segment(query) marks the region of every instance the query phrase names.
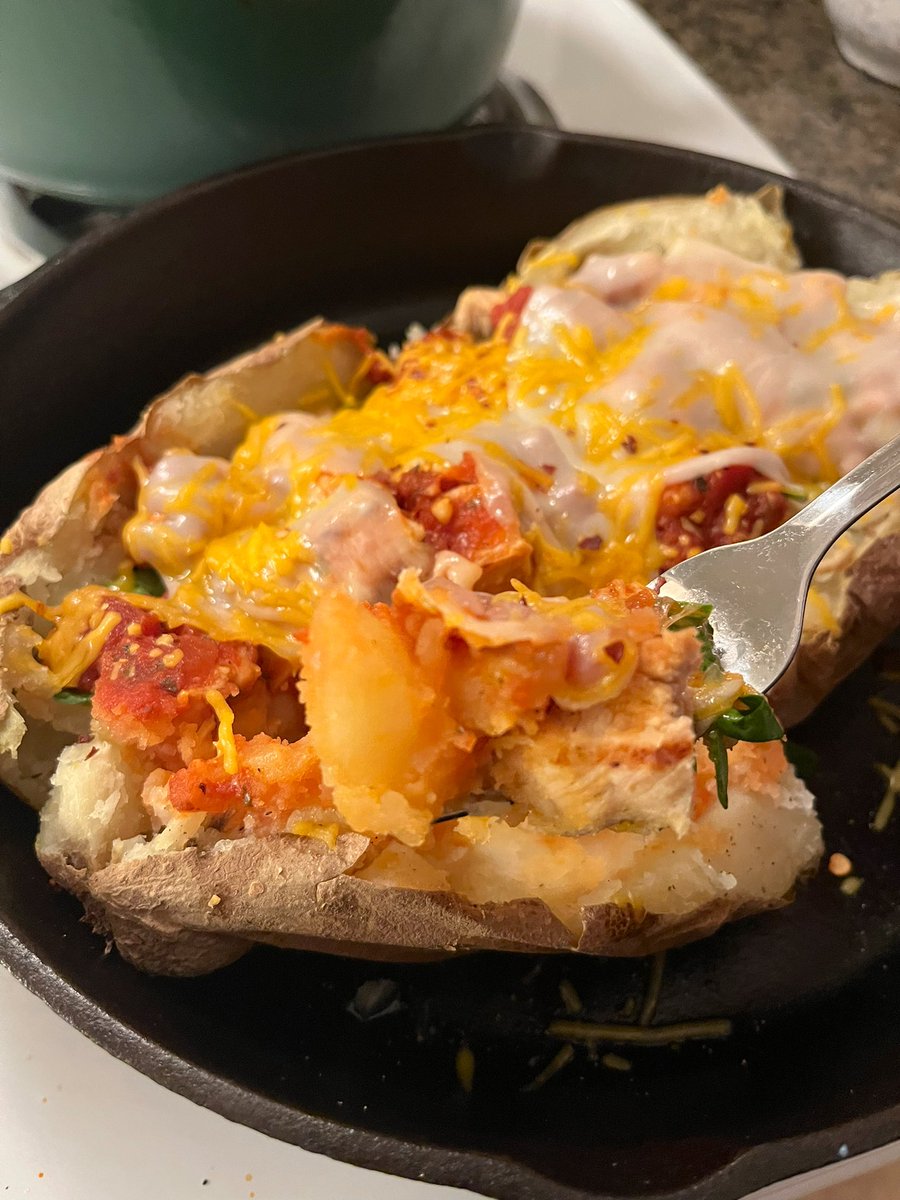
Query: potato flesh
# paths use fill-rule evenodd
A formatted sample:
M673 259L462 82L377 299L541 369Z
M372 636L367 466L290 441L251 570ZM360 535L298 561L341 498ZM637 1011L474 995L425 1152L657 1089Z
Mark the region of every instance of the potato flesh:
M131 838L149 831L150 819L140 800L143 774L128 765L119 748L109 743L74 744L63 751L51 782L51 793L43 812L37 845L39 853L70 849L85 866L94 868L107 864L115 840Z
M455 740L459 731L432 685L433 677L416 658L390 611L381 605L372 610L337 592L323 599L315 610L309 630L310 653L305 658L303 696L314 746L321 762L325 783L334 790L334 804L353 830L375 834L389 834L409 845L421 843L444 803L459 789L468 771L464 749Z

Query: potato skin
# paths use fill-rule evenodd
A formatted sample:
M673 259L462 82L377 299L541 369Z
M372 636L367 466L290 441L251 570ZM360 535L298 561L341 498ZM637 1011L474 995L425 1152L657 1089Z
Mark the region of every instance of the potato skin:
M880 643L900 626L900 506L890 500L870 524L850 532L855 541L852 564L841 579L841 602L835 614L839 627L837 635L817 624L814 612L807 612L800 649L790 669L772 690L770 698L784 726L790 727L804 720L833 689L865 660ZM824 576L825 563L814 578L814 587Z
M453 893L388 887L343 874L364 858L370 842L359 834L343 834L332 851L315 839L281 836L232 842L223 853L193 848L106 867L88 876L59 853L42 853L41 864L58 883L79 896L96 931L111 938L124 958L145 972L179 976L197 976L233 962L257 942L284 948L303 949L380 961L427 961L479 949L531 953L573 952L614 957L643 956L710 935L726 921L746 914L724 898L685 914L666 916L642 914L632 907L607 904L584 909L584 932L576 939L538 898L476 905ZM752 911L781 906L787 899L777 899Z
M372 843L362 835L343 834L331 850L315 839L285 836L235 841L218 850L190 849L125 861L91 872L63 849L43 849L39 857L51 878L81 899L96 930L114 940L122 956L145 972L178 976L200 975L235 961L256 942L390 961L414 961L482 949L537 953L574 951L593 955L632 956L651 953L702 937L747 911L724 897L686 914L660 916L609 903L585 909L582 934L578 938L537 898L477 905L454 893L385 886L345 874L366 859ZM154 403L130 435L78 462L46 487L8 533L7 553L0 560L0 596L22 585L52 600L80 582L103 577L108 557L118 554L121 528L133 509L135 482L127 463L138 450L151 457L176 444L207 453L228 453L244 433L241 405L261 414L290 406L287 397L312 384L321 366L324 326L314 322L204 376L191 376ZM795 671L779 685L776 705L788 724L800 719L900 621L900 516L893 513L858 536L853 567L845 574L837 637L809 621ZM776 210L773 228L762 225L773 260L792 264L793 249ZM327 352L340 378L347 381L362 359L362 349L349 344ZM9 693L0 689L0 751L19 735ZM579 223L571 238L576 253L611 236L609 229ZM21 794L27 789L12 757L0 754L0 777ZM675 234L676 204L661 212L657 239ZM614 213L615 236L641 213L635 208ZM98 484L110 503L98 505L91 500ZM753 908L776 907L786 901L776 897ZM493 299L485 293L479 312Z

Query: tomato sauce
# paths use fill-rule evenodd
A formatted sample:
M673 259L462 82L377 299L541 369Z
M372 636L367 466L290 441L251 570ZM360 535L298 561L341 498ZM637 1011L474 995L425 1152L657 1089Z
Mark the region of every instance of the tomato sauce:
M662 491L656 521L656 536L665 556L665 565L670 566L708 548L744 541L770 531L783 523L787 515L787 501L780 489L748 491L752 484L770 482L752 467L735 465L719 469L689 481L669 485ZM728 502L733 495L741 501L739 516L730 528L728 520Z

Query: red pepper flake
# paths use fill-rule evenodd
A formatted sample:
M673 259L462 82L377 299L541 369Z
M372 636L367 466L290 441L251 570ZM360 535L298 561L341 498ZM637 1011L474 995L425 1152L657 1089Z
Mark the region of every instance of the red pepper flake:
M629 434L622 442L622 446L625 451L630 454L636 453L637 449L637 441L633 435Z
M490 314L490 319L493 326L503 337L510 339L518 326L521 318L522 312L532 294L533 290L530 286L521 286L508 295L502 302L492 307Z
M578 546L579 550L592 551L600 550L603 544L603 539L598 535L593 535L579 540Z
M621 661L624 654L624 645L620 640L607 645L604 649L607 656L617 664Z

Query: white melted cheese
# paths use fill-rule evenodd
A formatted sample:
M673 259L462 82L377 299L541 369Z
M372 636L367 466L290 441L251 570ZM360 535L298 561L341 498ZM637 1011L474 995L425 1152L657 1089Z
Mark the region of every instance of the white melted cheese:
M157 566L170 584L170 598L229 632L284 649L284 639L303 627L320 590L335 585L361 601L387 600L403 568L475 586L480 568L453 551L434 553L417 524L401 512L388 483L388 475L419 465L437 469L474 457L481 506L502 527L527 539L533 551L527 582L539 590L574 594L617 578L648 580L661 565L654 523L662 489L729 466L744 465L775 481L815 487L828 482L900 432L900 323L879 290L856 285L861 301L850 303L847 281L828 271L779 272L704 243L684 239L664 255L649 252L588 257L566 283L535 287L522 312L520 328L509 344L499 332L485 342L425 335L396 359L397 379L376 389L362 407L323 417L294 412L259 422L230 462L173 450L153 467L125 540L134 559Z

